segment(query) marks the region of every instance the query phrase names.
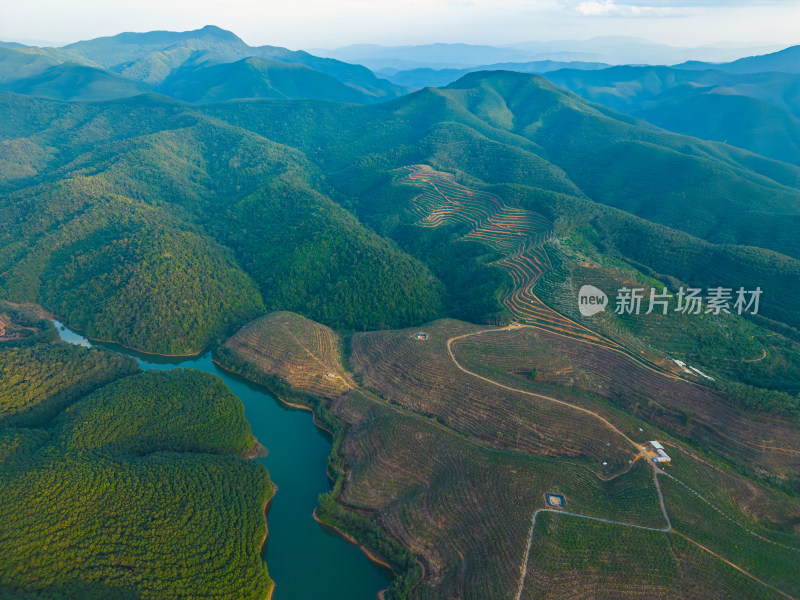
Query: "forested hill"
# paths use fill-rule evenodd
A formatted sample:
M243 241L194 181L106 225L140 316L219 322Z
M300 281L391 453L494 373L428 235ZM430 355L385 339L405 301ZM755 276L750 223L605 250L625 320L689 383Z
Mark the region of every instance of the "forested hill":
M499 301L510 285L502 273L486 266L498 257L476 244L451 242L464 231L419 229L407 209L414 191L390 186L392 168L425 163L474 185L516 186L503 192L508 202L547 216L561 238L587 225L595 230L600 253L618 256L653 275L694 285L763 288L762 315L796 330L800 324L800 247L794 234L800 221L800 168L729 147L672 134L588 102L535 76L506 72L471 73L445 89L430 88L387 103L361 106L309 100L270 100L224 103L199 107L149 96L103 103L73 104L4 95L1 217L8 223L0 253L0 292L14 299L39 300L92 337L109 338L154 352L194 352L228 327L269 310L290 309L340 329L395 327L446 314L473 321L502 321L508 318Z
M382 105L354 107L312 102L227 103L203 108L204 112L304 151L322 170L359 216L382 233L407 237L407 230L396 230L392 215L397 213L399 200L378 192L388 182L387 170L407 164L426 163L439 170L456 173L465 183L522 185L529 189L520 201L555 221L580 222L575 210L555 209L555 193L620 209L613 218L629 224L603 241L608 251L620 251L658 273L709 285L722 276L731 284L772 285L773 298L767 310L771 317L797 327L800 322L800 305L781 290L784 284L795 290L800 249L794 232L800 224L800 168L726 146L672 134L586 101L549 83L540 77L508 72L471 73L445 89L430 88ZM412 252L436 261L429 253L442 254L436 244ZM662 227L644 229L629 217L634 215ZM442 278L454 277L452 268L443 266L435 272ZM681 252L671 240L687 239ZM712 266L711 255L725 256Z
M718 70L712 67L702 70L690 70L671 67L621 66L591 72L569 68L547 73L546 78L557 86L571 90L589 100L640 118L675 132L727 143L765 156L800 165L800 74L780 72L734 73Z
M219 105L201 110L303 150L322 161L323 167L335 169L351 163L354 155L377 154L393 145L422 157L447 134L451 139L450 148L461 142L466 155L458 158L454 152L440 154L454 167L491 182L523 183L562 192L583 194L595 200L711 241L764 247L799 257L800 247L784 227L768 228L800 214L800 168L732 148L673 134L583 100L548 83L541 77L509 72L472 73L444 89L430 88L394 101L371 107L352 108L308 102ZM515 155L517 165L500 165L491 152L483 162L478 157L481 144L466 141L477 136L497 150ZM754 220L765 226L752 227Z
M312 69L308 66L255 57L250 57L235 62L179 69L168 77L158 88L159 92L190 102L202 102L221 101L239 98L309 98L358 103L364 100L364 92L346 84L332 76Z
M122 599L151 599L216 596L263 600L274 587L259 552L266 533L263 507L274 491L264 467L243 457L254 443L241 403L218 377L191 370L140 372L132 359L103 350L73 346L40 338L0 341L0 563L0 595L5 598ZM0 318L16 320L19 314L0 303ZM57 338L51 324L45 321L52 338Z
M128 33L74 43L59 49L18 46L0 47L0 90L64 100L102 100L128 97L147 92L155 92L197 102L256 97L305 97L362 103L369 103L397 97L406 89L378 77L365 67L274 46L251 47L231 32L210 25L198 30L182 32L158 31L143 33Z
M300 152L192 111L184 105L147 98L100 104L64 104L7 95L1 100L12 119L3 126L5 157L0 168L4 189L0 218L9 225L0 235L0 294L14 300L39 301L93 338L110 339L147 351L175 354L197 352L229 327L252 319L269 309L291 308L343 329L363 329L425 321L440 311L440 285L424 266L360 224L350 213L321 193L319 174Z
M800 223L799 168L727 146L673 134L588 102L539 78L515 73L473 73L445 89L428 89L382 105L355 107L307 101L230 103L204 107L203 112L303 150L319 167L339 200L378 232L395 240L403 249L426 263L444 284L447 315L473 322L507 322L509 318L499 301L513 286L496 266L502 255L464 237L470 226L419 227L419 214L411 212L419 188L392 185L394 168L421 163L454 175L459 183L496 194L508 206L538 213L554 224L555 239L546 251L559 267L541 278L532 291L560 312L580 321L574 305L580 286L590 282L611 290L636 284L677 291L680 286L762 289L758 324L768 329L754 329L740 317L694 321L676 317L657 322L582 320L584 324L632 346L654 360L685 359L706 369L720 382L730 380L739 403L749 406L794 405L800 382L800 304L800 249L792 233ZM778 401L780 391L791 395Z

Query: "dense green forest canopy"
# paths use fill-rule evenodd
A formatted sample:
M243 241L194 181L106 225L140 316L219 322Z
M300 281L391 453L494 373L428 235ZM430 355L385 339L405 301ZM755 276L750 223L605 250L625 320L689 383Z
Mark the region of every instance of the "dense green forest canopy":
M354 107L317 103L272 102L223 104L205 108L205 112L305 151L320 167L338 194L334 197L380 233L394 237L440 235L404 229L403 211L414 194L412 190L387 190L388 168L422 162L453 173L465 183L522 185L526 191L513 194L516 205L537 211L567 229L592 220L602 229L603 245L649 267L656 272L700 285L761 285L765 289L763 314L794 327L800 322L800 305L794 292L798 277L798 249L792 226L800 217L800 169L728 147L671 134L589 103L558 89L538 77L512 73L474 73L443 90L428 89L379 106ZM420 252L407 245L402 246L416 256L425 256L436 244L427 243ZM439 278L447 278L452 269L433 269ZM621 211L603 210L604 203Z
M143 33L125 33L114 36L82 41L59 48L39 48L16 44L0 45L0 91L4 91L64 100L108 100L155 92L194 102L220 101L235 98L290 98L305 97L362 103L369 103L396 97L405 92L403 87L380 78L363 66L274 46L251 47L231 32L211 25L198 30L181 32L158 31Z
M3 233L1 289L16 300L39 301L93 338L110 339L147 351L176 354L199 351L227 327L248 321L269 309L292 307L339 328L364 329L423 321L439 313L441 286L424 266L363 226L347 211L320 192L319 174L301 153L257 135L170 104L128 101L106 105L74 105L34 137L40 145L55 143L79 121L80 135L69 135L59 154L36 165L13 165L30 158L12 149L21 139L9 140L11 160L4 162L10 192L0 211L10 228ZM52 105L56 117L64 105ZM111 123L124 122L128 125L114 128Z
M554 223L557 243L572 244L582 256L621 261L630 270L668 285L763 289L758 325L796 339L800 322L800 252L793 226L800 218L800 168L722 145L672 134L581 99L536 76L506 72L471 73L444 89L428 89L382 104L358 105L309 100L251 100L198 107L150 96L100 103L63 103L6 94L0 170L3 175L0 215L10 224L0 254L0 291L16 301L39 301L93 338L113 339L147 351L173 353L195 352L237 325L271 310L293 310L337 329L354 330L407 326L447 315L475 322L506 323L511 316L500 303L511 284L508 276L490 265L501 257L490 247L463 239L465 227L420 228L409 209L416 190L392 184L392 170L410 164L428 164L477 189L493 190L507 205L539 213ZM733 381L797 394L796 350L789 343L763 363L722 370ZM744 343L725 361L749 357L752 349ZM562 285L550 303L574 293ZM695 357L702 345L685 351Z
M263 508L273 489L264 467L241 457L254 443L240 402L217 377L194 371L140 372L132 360L107 351L42 341L25 345L0 344L0 551L0 595L31 598L148 598L217 596L263 599L273 586L259 552L265 533Z

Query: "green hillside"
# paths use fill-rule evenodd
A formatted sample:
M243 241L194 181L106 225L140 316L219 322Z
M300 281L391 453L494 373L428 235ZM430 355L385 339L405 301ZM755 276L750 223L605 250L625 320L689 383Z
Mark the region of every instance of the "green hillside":
M591 101L632 115L669 130L709 140L719 141L779 160L800 164L800 88L797 75L792 73L763 72L748 74L731 73L718 70L687 70L665 67L639 67L625 66L592 71L565 69L548 73L547 79L557 85L570 90Z
M173 47L182 43L197 41L206 45L224 47L231 44L238 45L244 42L233 33L214 26L207 26L199 30L182 32L162 31L154 31L138 33L128 32L110 36L81 41L65 46L66 50L93 60L107 68L124 63L130 63L163 49Z
M39 75L54 66L65 63L79 64L89 66L99 66L80 56L57 48L39 48L23 46L6 46L0 45L0 83L5 84L11 81L29 78Z
M98 598L232 597L262 600L273 588L259 551L265 535L264 506L274 489L261 465L241 458L254 443L240 403L217 377L183 369L171 373L139 372L132 360L101 350L44 342L24 347L0 344L0 461L0 596L33 598Z
M63 100L105 100L131 96L151 92L150 88L143 84L126 79L102 69L70 63L62 63L51 67L32 77L17 80L0 85L0 90L9 92Z
M739 73L770 72L779 72L800 73L800 64L798 60L800 56L800 46L795 45L780 51L768 54L743 58L727 63L716 64L691 61L676 66L683 69L698 69L713 68L730 72Z
M58 155L43 153L38 164L12 145L5 170L14 172L14 161L25 162L25 175L0 206L0 213L10 226L2 235L0 288L11 300L40 301L91 337L112 340L147 351L174 354L197 352L228 327L252 319L266 309L296 309L338 328L363 329L421 322L436 315L441 308L440 285L421 264L364 227L352 215L324 195L315 170L300 153L259 136L197 114L178 104L143 98L115 103L87 105L48 104L53 118L44 130L32 132L26 120L8 134L34 145L57 143L66 129L73 133ZM110 124L124 121L131 129L111 128ZM28 107L44 108L40 101L30 100ZM56 178L36 173L57 172Z
M77 178L64 181L37 193L13 195L0 210L13 226L4 233L2 293L13 300L44 301L48 308L93 338L117 341L146 351L172 354L198 352L224 327L254 318L263 310L262 300L252 280L238 267L229 250L163 210L104 190L102 178Z
M762 72L743 74L731 73L715 69L685 70L674 67L652 66L619 66L590 71L569 68L548 72L546 78L556 85L574 92L586 99L619 111L629 113L658 104L674 95L680 98L712 92L723 95L746 96L768 102L797 116L800 112L800 90L797 86L797 75L792 73Z
M425 67L397 70L378 71L392 82L414 89L419 89L425 87L444 87L470 72L503 70L530 73L543 74L552 71L567 69L595 70L610 67L607 63L590 62L542 60L527 62L508 62L496 63L461 69L451 68L433 68Z
M305 151L339 192L337 199L380 233L391 237L410 253L427 262L458 302L448 303L457 311L489 295L495 307L503 284L489 281L498 275L480 265L492 260L491 254L465 243L455 246L444 243L455 231L418 229L406 211L413 191L387 189L390 169L421 163L454 174L460 182L479 185L508 183L527 186L513 203L525 203L555 223L576 218L575 203L606 204L643 218L641 226L620 228L611 219L603 230L613 237L605 243L637 262L648 264L655 272L703 285L759 284L772 290L764 296L765 315L796 328L800 320L798 302L782 293L783 285L793 285L799 251L791 223L800 219L799 168L724 146L672 134L584 101L549 84L541 78L512 73L474 73L445 90L428 89L379 106L344 107L307 101L301 104L284 102L236 103L206 107L203 112ZM670 241L682 230L691 247L714 247L718 262L703 250L689 253ZM454 315L481 321L473 307ZM483 318L495 312L483 307ZM764 247L759 251L742 245Z
M123 33L118 35L79 42L65 46L65 50L91 60L127 78L157 86L163 82L178 69L185 66L197 66L202 64L231 63L245 58L256 57L289 64L303 65L321 73L337 79L359 93L360 100L365 102L396 97L403 93L404 88L377 77L369 70L359 65L353 65L332 59L316 57L306 52L271 46L250 47L233 33L214 26L207 26L199 30L182 32L156 31L141 33Z
M397 97L406 89L380 78L364 67L273 46L250 47L234 34L213 26L208 26L199 30L183 32L156 31L144 33L128 33L74 43L60 49L19 46L0 47L0 91L65 100L105 100L155 92L194 102L220 101L235 98L315 98L346 102L369 103Z
M507 72L470 74L443 90L428 89L379 106L351 110L336 106L272 104L210 108L207 112L307 152L321 163L324 170L340 171L356 163L354 158L367 154L374 165L380 156L390 156L384 163L388 168L439 159L434 166L468 172L483 167L496 182L520 183L549 188L539 178L544 169L555 172L594 201L608 204L648 219L714 242L760 246L797 257L800 249L785 222L796 220L800 214L800 168L719 145L672 134L584 101L549 84L540 77ZM460 129L464 137L482 136L497 143L497 149L512 146L517 154L535 155L542 168L513 172L491 168L493 160L470 153L465 156L452 151L437 154L437 142L429 139L435 129ZM759 227L749 226L756 219Z
M247 98L312 98L343 102L363 102L363 93L343 83L334 77L314 70L306 66L252 57L239 61L196 68L186 68L175 71L158 87L159 91L173 97L190 102L211 102Z
M800 119L768 102L742 95L708 92L680 99L667 99L652 107L634 112L637 116L671 131L722 142L766 156L795 164L800 164Z

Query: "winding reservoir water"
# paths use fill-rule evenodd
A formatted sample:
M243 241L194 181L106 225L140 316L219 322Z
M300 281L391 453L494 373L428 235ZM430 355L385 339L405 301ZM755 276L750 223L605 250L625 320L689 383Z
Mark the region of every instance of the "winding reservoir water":
M92 342L54 321L62 341L85 346L100 346L134 358L143 370L167 370L177 368L193 368L219 376L244 405L245 415L251 426L253 433L269 452L266 458L256 459L266 466L278 491L271 503L268 514L268 536L262 555L276 584L273 600L374 600L380 590L387 588L390 574L371 563L361 551L338 536L330 533L313 520L312 515L319 494L330 490L330 483L325 472L330 446L330 440L314 426L309 412L289 408L273 398L262 389L239 377L222 370L213 363L209 352L196 357L161 357L137 353L115 344Z

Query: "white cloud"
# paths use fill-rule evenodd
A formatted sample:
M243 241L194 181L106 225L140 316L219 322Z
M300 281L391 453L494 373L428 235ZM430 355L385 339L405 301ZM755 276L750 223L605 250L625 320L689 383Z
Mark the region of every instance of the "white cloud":
M618 5L615 0L585 0L578 3L575 9L578 13L584 16L613 17L646 17L675 16L678 12L675 8L669 7L662 7L635 5L626 4Z

